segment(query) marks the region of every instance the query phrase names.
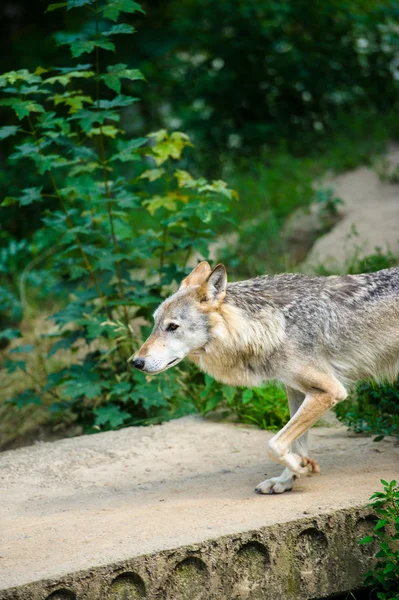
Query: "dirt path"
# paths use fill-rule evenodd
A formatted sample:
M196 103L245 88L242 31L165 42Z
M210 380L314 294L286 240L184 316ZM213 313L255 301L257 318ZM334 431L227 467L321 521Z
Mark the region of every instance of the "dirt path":
M378 246L384 251L390 250L394 255L399 257L399 184L394 184L381 181L376 169L361 167L326 182L324 185L334 188L336 196L343 200L344 204L342 208L343 218L331 231L318 239L306 259L306 270L312 270L313 265L322 265L328 268L340 267L353 257L356 251L360 257L372 254ZM384 160L390 168L399 165L399 146L392 146Z

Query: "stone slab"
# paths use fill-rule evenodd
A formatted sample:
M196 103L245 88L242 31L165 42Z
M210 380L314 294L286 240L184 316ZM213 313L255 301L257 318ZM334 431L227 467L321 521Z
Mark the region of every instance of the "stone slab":
M391 439L376 443L370 439L346 432L344 427L315 427L311 433L311 456L320 462L321 476L300 479L294 491L278 496L259 496L252 489L265 477L278 475L281 469L267 458L266 447L272 433L237 425L207 421L197 417L185 418L158 426L134 428L48 443L0 454L0 481L2 492L0 521L0 597L15 600L120 598L177 599L271 598L279 590L282 598L318 598L359 585L365 565L363 551L355 541L373 527L370 509L363 509L371 493L380 487L379 479L399 478L399 448Z

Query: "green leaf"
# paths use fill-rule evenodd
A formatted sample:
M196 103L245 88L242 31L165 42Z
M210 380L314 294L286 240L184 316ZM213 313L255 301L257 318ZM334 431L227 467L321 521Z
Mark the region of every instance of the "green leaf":
M102 124L107 120L110 120L116 122L120 122L120 116L117 111L105 110L95 111L85 108L76 113L70 117L70 120L78 120L80 126L86 133L91 130L95 123Z
M121 426L127 418L130 418L130 414L125 411L121 410L119 406L109 402L106 406L101 406L97 408L93 411L96 416L95 421L95 425L99 426L104 425L108 425L112 428L115 428Z
M223 394L228 403L231 403L233 400L236 392L236 388L234 387L229 386L225 385L222 385Z
M380 481L383 485L384 486L388 487L389 486L388 482L382 479Z
M116 128L112 125L101 125L103 126L93 128L89 131L87 133L88 137L92 137L95 135L103 135L109 137L113 139L119 134L117 133L121 133L121 130Z
M14 135L20 130L20 126L6 126L1 128L0 129L0 140L2 140Z
M41 405L41 398L35 394L32 390L26 390L9 400L8 403L12 404L18 407L18 408L22 408L28 405L32 404Z
M383 572L385 575L390 573L397 569L394 563L392 562L388 562L390 563L387 563L383 571Z
M41 77L37 74L31 73L26 69L22 69L17 71L11 71L0 75L0 88L6 87L7 84L14 85L20 82L26 84L33 84L41 82Z
M216 392L215 394L208 399L204 409L204 413L207 413L213 410L222 402L223 398L222 393L220 392Z
M18 200L15 198L9 197L5 197L1 203L0 206L5 207L7 207L18 203Z
M33 158L36 164L37 171L41 174L45 173L47 171L69 165L69 161L59 155L55 154L49 154L44 156L42 155L38 155Z
M32 86L22 86L20 89L20 94L23 96L34 94L37 94L48 95L52 93L52 90L48 88L45 88L36 85Z
M5 364L5 369L6 369L8 373L13 373L20 369L23 371L26 371L26 361L19 361L15 360L11 361L12 360L7 360Z
M8 328L1 331L0 332L0 339L6 339L11 341L12 340L21 337L21 334L19 329L14 329Z
M123 23L119 24L117 24L112 26L109 30L102 32L103 37L104 36L120 34L130 34L135 32L136 31L134 27L130 25Z
M247 389L243 391L242 398L242 402L244 405L249 403L252 400L253 396L253 390L249 389Z
M60 8L64 8L64 7L68 6L68 2L61 2L57 3L53 3L48 6L45 12L51 12Z
M28 353L32 351L35 348L34 345L29 344L27 345L20 346L13 348L14 349L10 350L10 354L13 353Z
M44 388L44 391L48 391L56 387L67 378L68 374L68 368L65 368L58 371L49 374L47 378L47 382Z
M100 100L99 107L102 109L109 109L126 107L131 105L139 100L138 98L134 98L130 96L118 95L114 99L110 100Z
M103 74L101 77L107 87L119 94L121 90L121 79L123 78L128 79L132 81L139 80L144 80L144 77L141 72L137 69L129 69L127 65L123 64L118 64L116 65L112 65L107 67L107 74Z
M379 520L375 526L374 529L376 531L381 529L385 527L387 523L387 521L385 520Z
M117 142L117 146L118 152L112 156L111 161L120 160L121 162L125 162L133 160L139 160L140 157L137 152L138 148L139 148L148 142L146 138L136 138L129 140L123 140L119 139Z
M190 188L195 187L196 182L193 178L188 172L184 170L176 169L174 174L177 179L179 188L184 187Z
M139 197L130 192L126 190L118 190L115 194L115 201L118 205L120 207L124 209L128 208L129 209L133 208L137 208L141 206L141 202Z
M76 8L85 6L93 4L96 1L94 0L68 0L68 10L71 10L72 8Z
M153 216L158 209L163 208L174 213L177 209L177 200L180 200L173 192L165 196L156 195L149 199L144 201L143 204L151 215Z
M60 8L65 8L66 6L68 11L74 8L78 8L89 5L93 4L96 0L69 0L66 2L62 2L50 4L47 9L46 12L51 12Z
M140 5L133 0L108 0L106 6L102 9L104 17L108 18L113 21L117 21L121 12L129 13L133 13L138 11L143 13L145 12Z
M33 187L31 188L25 188L21 197L17 199L6 197L2 204L3 206L7 206L11 204L19 203L22 206L26 206L38 201L42 202L42 187L38 188L39 187Z
M95 75L95 71L85 70L74 70L47 78L44 83L52 85L58 83L64 87L70 84L72 79L82 78L87 79Z
M22 158L32 158L38 154L39 154L39 149L37 145L32 143L26 143L16 146L17 153L16 151L9 157L14 160L18 160Z
M169 136L165 130L161 130L149 134L147 137L154 138L155 142L151 149L151 154L154 158L155 161L158 167L171 157L176 160L181 158L181 153L186 146L192 146L189 137L185 134L181 132L173 132Z
M156 168L148 170L147 170L142 173L139 178L140 179L146 179L151 182L153 182L162 177L166 172L167 171L163 168Z
M101 393L102 389L102 385L98 373L84 365L73 365L70 370L70 379L64 383L62 387L64 395L72 399L82 396L91 399L98 397Z
M39 112L43 113L44 109L41 105L36 102L32 100L23 100L19 98L13 98L4 99L0 101L0 106L10 106L15 112L19 120L21 120L32 112Z
M374 538L371 536L365 536L358 542L359 544L364 545L370 543L374 541Z
M130 392L132 388L132 384L126 381L122 381L117 383L112 386L111 391L112 395L116 397L117 400L120 396L121 396L125 395Z
M72 70L74 71L72 72L81 71L86 71L90 70L93 66L93 64L89 63L81 64L79 63L78 65L74 65ZM53 70L55 70L60 73L70 73L71 71L71 67L58 67Z
M51 98L56 106L60 104L64 104L70 107L69 113L72 114L77 112L84 107L84 103L88 104L92 104L94 102L90 96L84 95L78 91L72 92L68 91L62 94L54 94Z
M45 113L38 116L36 122L38 127L47 130L46 133L50 130L55 130L57 129L66 134L70 132L70 126L68 122L64 118L58 117L55 112L50 111Z
M85 53L90 53L97 47L101 48L105 50L115 51L115 47L114 43L109 40L103 39L94 39L92 40L77 40L69 43L71 51L73 57L76 58L80 56Z
M61 349L69 349L82 335L81 331L78 330L70 332L52 346L48 353L48 357L52 356Z

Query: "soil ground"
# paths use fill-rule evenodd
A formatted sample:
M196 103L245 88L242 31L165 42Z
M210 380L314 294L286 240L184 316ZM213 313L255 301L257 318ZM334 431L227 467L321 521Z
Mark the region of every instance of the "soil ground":
M68 573L186 544L193 544L227 534L237 533L343 508L365 505L371 493L380 488L380 479L399 479L399 446L390 439L377 443L372 439L349 433L342 426L316 427L310 433L311 456L319 462L322 475L298 480L294 491L276 496L262 496L254 493L254 486L267 477L278 475L282 468L267 458L267 442L273 433L234 424L218 423L191 416L161 425L127 429L37 445L0 454L0 479L2 491L0 510L0 590L49 577L59 577Z

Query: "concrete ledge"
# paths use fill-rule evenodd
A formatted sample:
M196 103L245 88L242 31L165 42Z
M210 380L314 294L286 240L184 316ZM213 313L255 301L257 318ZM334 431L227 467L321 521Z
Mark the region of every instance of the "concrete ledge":
M399 478L399 447L389 440L376 444L371 439L348 434L343 427L314 428L311 433L311 455L321 464L322 476L300 479L294 491L278 496L261 496L253 493L254 486L267 476L276 476L282 469L266 459L266 445L271 433L230 424L205 421L197 417L188 417L160 426L130 429L61 441L3 453L0 457L0 480L2 491L0 507L0 600L258 600L262 599L301 600L324 597L358 587L370 563L373 548L356 544L373 527L373 517L366 505L372 492L380 487L379 479Z
M373 551L371 546L359 546L357 541L370 532L375 522L369 508L342 510L312 518L305 518L282 524L278 524L237 535L225 536L199 544L142 556L115 564L79 572L57 580L47 580L8 590L1 595L2 600L173 600L203 600L262 599L307 600L362 587L363 573L370 567Z

